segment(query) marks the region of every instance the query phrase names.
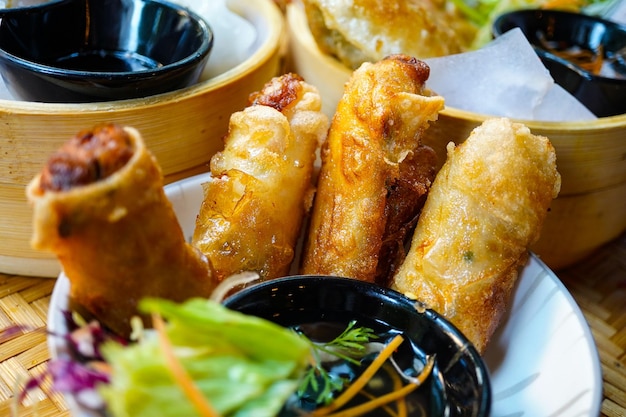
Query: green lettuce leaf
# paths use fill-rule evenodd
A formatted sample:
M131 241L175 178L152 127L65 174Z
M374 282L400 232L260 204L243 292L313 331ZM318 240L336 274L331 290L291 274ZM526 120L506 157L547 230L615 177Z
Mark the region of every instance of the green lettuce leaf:
M254 417L275 416L298 386L300 379L307 367L311 353L309 344L294 332L266 320L232 311L217 303L201 299L193 299L181 304L159 299L146 299L139 304L142 310L149 313L159 313L167 322L166 331L178 359L215 410L225 417ZM126 347L111 343L103 346L103 355L112 368L111 383L98 389L114 417L197 416L197 412L172 377L155 333L147 332L140 342Z

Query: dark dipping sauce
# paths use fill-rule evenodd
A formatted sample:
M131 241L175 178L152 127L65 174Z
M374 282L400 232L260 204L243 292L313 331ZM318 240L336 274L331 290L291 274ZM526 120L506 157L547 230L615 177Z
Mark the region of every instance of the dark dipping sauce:
M438 415L443 413L445 401L442 382L433 376L437 374L434 368L432 374L425 380L424 384L403 398L380 407L364 415L374 417L385 417L398 416L398 401L404 402L408 416L415 417ZM361 391L358 395L340 409L344 410L390 393L409 383L402 378L388 360ZM411 377L417 377L423 369L427 360L427 355L406 337L392 357L403 373ZM325 370L332 376L350 381L346 387L360 376L376 357L379 349L362 357L360 366L341 359L331 362L324 363ZM295 326L294 330L305 335L314 342L329 342L337 336L346 328L348 324L319 322L318 323ZM310 412L320 407L315 401L318 393L310 390L300 395L294 394L278 416L283 417L294 417L301 416L303 411ZM400 332L394 331L376 332L377 337L372 343L388 344ZM355 327L372 327L372 323L363 323L357 322ZM342 394L338 392L335 397Z
M134 72L152 70L161 67L162 64L154 60L139 54L120 51L93 50L91 51L85 51L76 53L56 59L51 65L77 71L121 72Z
M566 45L561 42L551 41L547 41L541 34L537 36L541 42L541 48L550 53L571 63L593 75L611 78L626 80L626 50L617 52L610 51L606 51L603 44L597 45L595 49L586 48L576 45Z
M433 370L422 385L405 398L408 417L485 417L489 415L491 404L491 389L488 370L479 354L463 334L436 312L419 308L416 302L393 290L355 279L326 276L305 275L287 277L264 282L238 292L224 300L224 305L229 308L270 320L280 325L301 331L312 341L328 342L338 335L354 321L357 327L368 327L379 337L376 342L387 344L396 335L401 334L404 340L392 355L402 371L410 375L418 375L431 355L435 357ZM387 371L386 365L363 391L376 390L376 397L395 390L392 379L397 373ZM332 364L331 371L339 374L345 373L354 381L376 354L354 367L344 363ZM296 404L287 404L280 417L296 416L298 411L308 410L313 406L306 393ZM367 414L372 417L393 416L396 403L391 401L388 409L381 407ZM362 403L364 398L360 397L353 400ZM351 404L347 404L340 410L346 410Z

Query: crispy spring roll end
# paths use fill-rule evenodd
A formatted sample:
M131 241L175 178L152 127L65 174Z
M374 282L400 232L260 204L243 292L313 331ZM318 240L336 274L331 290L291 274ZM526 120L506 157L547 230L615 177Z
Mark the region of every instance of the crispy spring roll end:
M137 304L141 298L149 296L181 301L193 296L209 296L215 286L207 258L186 242L172 207L163 190L163 177L156 159L146 148L138 131L128 127L105 125L78 134L54 153L40 175L36 176L27 187L27 196L34 209L32 245L35 249L55 253L71 283L70 297L74 305L78 305L116 333L127 335L130 330L130 318L137 314Z

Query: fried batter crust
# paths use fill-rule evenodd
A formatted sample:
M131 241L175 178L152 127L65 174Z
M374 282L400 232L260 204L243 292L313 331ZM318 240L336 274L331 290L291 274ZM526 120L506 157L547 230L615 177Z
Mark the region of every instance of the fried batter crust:
M138 314L137 305L141 298L149 296L181 301L191 297L209 297L215 285L207 258L186 242L172 206L164 193L162 173L155 158L146 148L139 132L132 128L107 125L82 133L64 145L62 154L71 156L68 160L79 161L76 166L89 166L95 160L108 175L95 175L87 185L82 180L72 184L55 179L55 158L43 171L48 178L47 184L65 184L61 190L50 189L42 181L44 174L37 175L28 185L27 196L34 208L32 246L36 249L52 252L57 256L70 282L70 298L72 307L88 317L95 317L105 326L125 337L131 332L130 319ZM114 149L122 143L123 153ZM148 326L149 317L142 316ZM92 159L93 155L106 156ZM124 163L129 152L131 157Z
M560 176L557 170L555 150L547 138L533 135L526 126L503 118L488 120L474 130L466 141L457 147L452 142L448 146L448 158L439 172L430 190L415 231L407 257L394 278L392 287L400 292L409 293L422 303L444 315L466 335L480 352L484 351L508 306L512 290L517 280L519 268L527 261L529 246L539 238L541 229L551 203L560 190Z
M404 55L394 55L374 64L366 63L354 72L338 105L322 154L322 165L301 270L305 274L337 275L371 281L386 282L391 269L395 268L402 256L400 251L401 241L417 215L434 174L434 152L420 143L421 134L438 115L443 106L443 98L433 95L424 87L430 71L425 63Z
M419 146L415 151L409 154L399 165L399 175L388 187L388 194L385 209L385 216L387 220L378 262L375 280L379 285L386 287L390 285L392 276L404 260L406 255L405 246L415 227L421 210L425 202L431 184L436 175L437 156L432 148L425 146Z
M211 179L204 186L204 199L197 219L192 241L211 261L217 278L220 280L243 271L255 271L265 280L287 275L295 256L296 245L303 221L311 206L314 190L312 179L316 154L328 131L328 119L321 111L321 98L316 88L306 83L296 74L286 74L269 81L262 90L250 96L250 106L232 115L223 151L216 154L211 160Z
M303 78L295 73L287 73L280 77L275 77L268 82L261 91L253 92L248 99L248 107L256 105L269 106L284 114L303 94Z

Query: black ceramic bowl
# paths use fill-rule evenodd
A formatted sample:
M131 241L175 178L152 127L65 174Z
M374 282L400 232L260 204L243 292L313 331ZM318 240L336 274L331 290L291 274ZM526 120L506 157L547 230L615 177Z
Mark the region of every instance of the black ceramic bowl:
M426 416L469 417L488 416L491 404L491 395L488 371L477 351L456 328L436 313L429 310L417 311L415 302L397 292L371 284L347 278L311 276L294 276L266 282L245 289L226 299L224 303L227 307L249 314L268 319L286 327L301 326L309 331L308 336L312 338L325 338L321 334L330 329L343 330L351 320L356 320L358 325L373 328L378 334L401 333L410 343L404 342L393 357L401 363L425 362L427 355L437 355L433 372L422 387L417 390L414 397L410 398L409 417ZM389 416L385 411L380 411L379 416Z
M530 42L555 81L589 108L598 117L612 116L626 113L626 26L602 19L583 14L552 10L537 10L533 9L510 12L497 17L493 26L494 35L498 36L518 26Z
M145 97L185 87L197 82L207 61L213 42L213 35L207 23L194 13L171 3L155 0L66 0L41 7L33 12L7 16L0 23L0 70L9 90L18 98L29 101L48 102L93 102Z

